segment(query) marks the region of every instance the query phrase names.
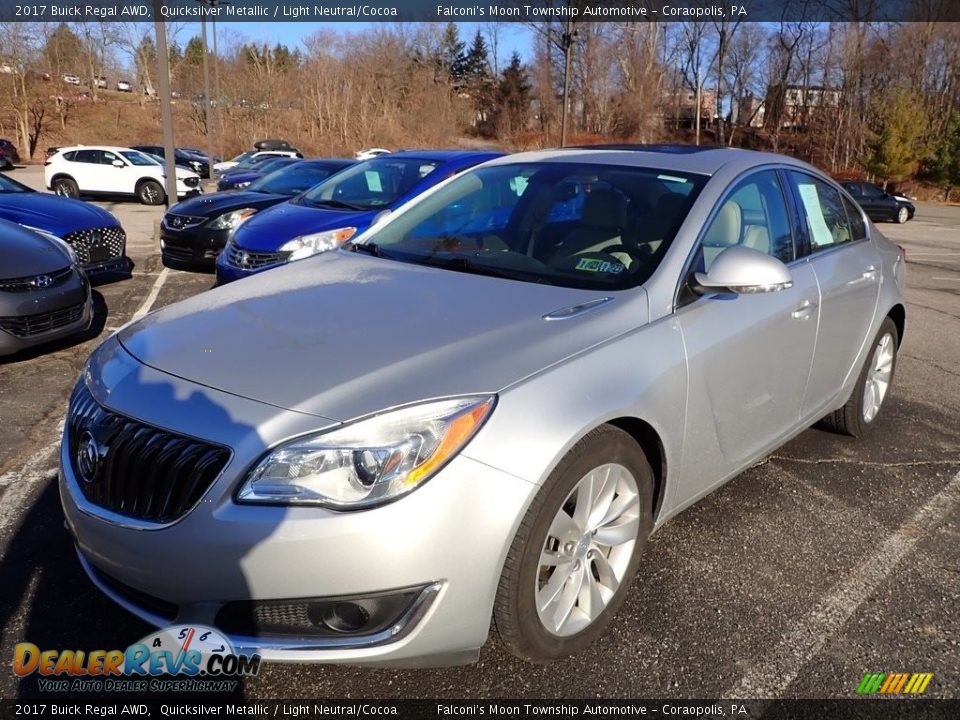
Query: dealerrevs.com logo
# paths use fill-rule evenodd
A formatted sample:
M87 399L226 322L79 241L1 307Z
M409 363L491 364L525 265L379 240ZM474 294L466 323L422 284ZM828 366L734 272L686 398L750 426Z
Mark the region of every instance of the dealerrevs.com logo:
M220 691L235 689L238 677L256 676L261 660L259 655L237 654L227 639L214 628L197 625L178 625L165 628L147 636L123 650L43 650L33 643L26 642L17 644L14 650L13 671L20 678L36 675L42 691L105 691L134 692L147 690Z

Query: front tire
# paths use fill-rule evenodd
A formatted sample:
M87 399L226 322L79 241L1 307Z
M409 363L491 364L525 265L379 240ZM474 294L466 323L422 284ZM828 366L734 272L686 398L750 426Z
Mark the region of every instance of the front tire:
M901 206L898 210L897 214L895 218L896 223L903 224L907 222L909 218L909 211L907 207Z
M856 388L845 405L822 420L827 429L854 437L862 437L873 424L889 394L895 373L899 340L896 326L891 318L886 317L881 324L859 376Z
M643 451L628 433L611 426L601 426L577 443L549 476L525 516L508 553L495 602L494 621L501 640L514 655L530 662L547 662L583 649L603 633L624 601L652 527L653 474Z
M58 178L53 182L52 189L54 193L60 196L75 199L79 198L79 188L76 182L70 178Z
M138 199L142 204L149 205L161 205L164 201L165 193L163 188L158 182L151 180L147 180L140 183L137 187L136 193Z

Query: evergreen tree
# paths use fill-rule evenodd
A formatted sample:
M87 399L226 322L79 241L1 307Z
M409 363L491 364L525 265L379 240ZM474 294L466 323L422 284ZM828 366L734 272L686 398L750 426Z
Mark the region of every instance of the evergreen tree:
M931 155L926 162L927 170L926 175L943 187L946 201L949 201L951 192L955 188L960 186L960 110L954 110L945 132L941 138L933 146Z
M188 41L184 51L184 63L189 66L196 67L201 67L203 63L203 44L200 36L193 36Z
M495 102L496 109L495 118L495 123L500 134L507 135L517 132L525 128L528 122L532 88L525 68L522 63L519 55L514 51L509 65L502 71L497 88Z
M460 39L457 25L451 22L446 26L440 45L438 63L449 78L456 85L463 79L465 58L464 51L465 45Z
M864 164L867 170L886 181L901 181L916 171L922 151L921 143L926 127L926 119L923 112L923 103L916 93L900 88L895 88L884 98L879 98L875 106L873 136L868 143L868 154Z
M68 73L79 74L83 66L84 50L82 42L76 33L68 27L66 23L61 22L50 36L45 44L43 52L45 61L54 73Z

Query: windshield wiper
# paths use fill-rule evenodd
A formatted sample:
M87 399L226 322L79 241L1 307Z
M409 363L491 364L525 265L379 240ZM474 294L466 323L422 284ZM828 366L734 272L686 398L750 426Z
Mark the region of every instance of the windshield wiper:
M346 250L352 252L358 252L377 257L384 257L383 251L379 245L375 243L361 243L347 242L342 247Z
M367 208L337 200L329 199L325 200L309 200L310 204L319 207L323 207L340 208L352 210L366 210Z
M462 272L481 275L545 284L553 284L550 280L534 273L493 266L477 262L466 256L458 255L447 257L432 255L410 258L409 262Z

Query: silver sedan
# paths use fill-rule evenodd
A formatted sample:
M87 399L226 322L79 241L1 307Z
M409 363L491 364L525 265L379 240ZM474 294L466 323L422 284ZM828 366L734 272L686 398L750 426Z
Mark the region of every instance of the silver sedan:
M843 189L812 167L786 157L727 149L650 147L537 152L501 158L446 181L347 246L159 310L116 333L95 352L73 394L61 448L61 494L81 562L94 582L114 600L148 622L213 624L239 649L271 660L426 665L475 660L492 624L509 650L531 661L548 661L585 647L612 622L634 579L647 538L669 519L817 421L855 437L874 427L888 397L905 326L903 251L882 236Z

